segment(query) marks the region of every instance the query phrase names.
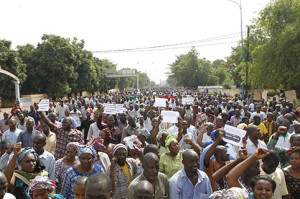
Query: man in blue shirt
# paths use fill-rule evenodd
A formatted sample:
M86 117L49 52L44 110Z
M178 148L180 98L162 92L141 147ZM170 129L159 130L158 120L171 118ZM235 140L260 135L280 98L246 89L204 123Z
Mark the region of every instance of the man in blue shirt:
M212 190L209 178L206 174L198 169L199 163L199 157L196 152L190 150L186 150L183 154L183 162L184 168L179 171L171 177L169 181L170 199L208 199L211 194L213 193Z
M17 139L17 143L20 142L22 143L22 148L28 147L32 147L33 139L34 135L38 133L40 133L34 129L35 122L33 118L28 118L27 122L26 123L26 130L25 130L21 132L20 133Z

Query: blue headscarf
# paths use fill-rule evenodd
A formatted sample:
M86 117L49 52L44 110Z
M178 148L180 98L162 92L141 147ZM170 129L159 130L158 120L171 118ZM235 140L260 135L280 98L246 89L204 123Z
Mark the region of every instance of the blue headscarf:
M78 160L82 154L91 154L93 157L95 162L97 159L97 153L93 146L89 145L84 145L80 146L78 157Z
M17 161L20 165L20 163L25 156L30 153L31 153L33 154L36 161L39 160L38 157L38 156L34 149L33 149L29 147L25 147L27 148L23 148L17 159Z

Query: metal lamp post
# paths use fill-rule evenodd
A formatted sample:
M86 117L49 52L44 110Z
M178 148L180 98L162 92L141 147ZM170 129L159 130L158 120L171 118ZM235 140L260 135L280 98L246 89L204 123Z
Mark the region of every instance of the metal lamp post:
M243 64L244 55L243 50L243 31L242 16L242 7L241 0L240 1L240 3L237 2L233 0L227 0L234 3L239 6L240 10L241 27L241 39L242 43L241 48L242 57L241 62ZM244 101L244 76L243 72L244 74L244 68L242 64L242 98Z

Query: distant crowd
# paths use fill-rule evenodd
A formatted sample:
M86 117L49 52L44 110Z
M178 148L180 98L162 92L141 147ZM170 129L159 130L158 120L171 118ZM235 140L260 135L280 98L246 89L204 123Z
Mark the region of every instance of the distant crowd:
M45 199L54 198L79 199L83 198L112 199L203 199L207 198L232 199L300 199L300 108L282 98L273 98L269 101L253 99L250 95L244 100L239 97L229 97L221 93L212 94L183 89L159 88L151 88L130 91L72 98L61 98L58 102L50 101L48 111L39 111L38 103L31 104L30 109L24 111L17 101L9 114L5 111L0 122L0 199ZM230 128L237 132L244 132L240 144L229 143L225 141ZM176 114L176 123L165 122L162 112L169 111ZM114 113L105 109L112 104L118 104L123 108ZM157 105L158 101L163 101L165 105Z

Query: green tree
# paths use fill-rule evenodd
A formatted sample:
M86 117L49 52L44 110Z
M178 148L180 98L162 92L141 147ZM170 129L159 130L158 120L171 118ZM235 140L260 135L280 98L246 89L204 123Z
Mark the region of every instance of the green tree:
M11 42L6 40L0 40L0 65L2 69L12 73L13 74L19 78L21 84L25 81L27 77L26 72L26 66L27 65L23 64L22 60L19 56L18 52L11 49ZM0 89L1 97L6 98L12 99L15 98L15 93L14 82L15 80L8 76L3 74L0 74ZM22 87L20 87L20 91L22 92Z
M219 83L219 78L215 75L213 73L213 69L211 63L207 60L198 58L198 53L193 47L187 54L178 56L174 63L171 64L171 74L168 80L169 83L175 82L176 86L184 86L184 87L196 89L199 85L215 85Z
M272 2L260 13L260 17L255 20L251 35L252 42L251 47L252 49L251 54L254 60L251 75L254 85L259 85L266 88L279 88L280 84L286 89L296 89L300 95L300 48L300 0L277 0Z

